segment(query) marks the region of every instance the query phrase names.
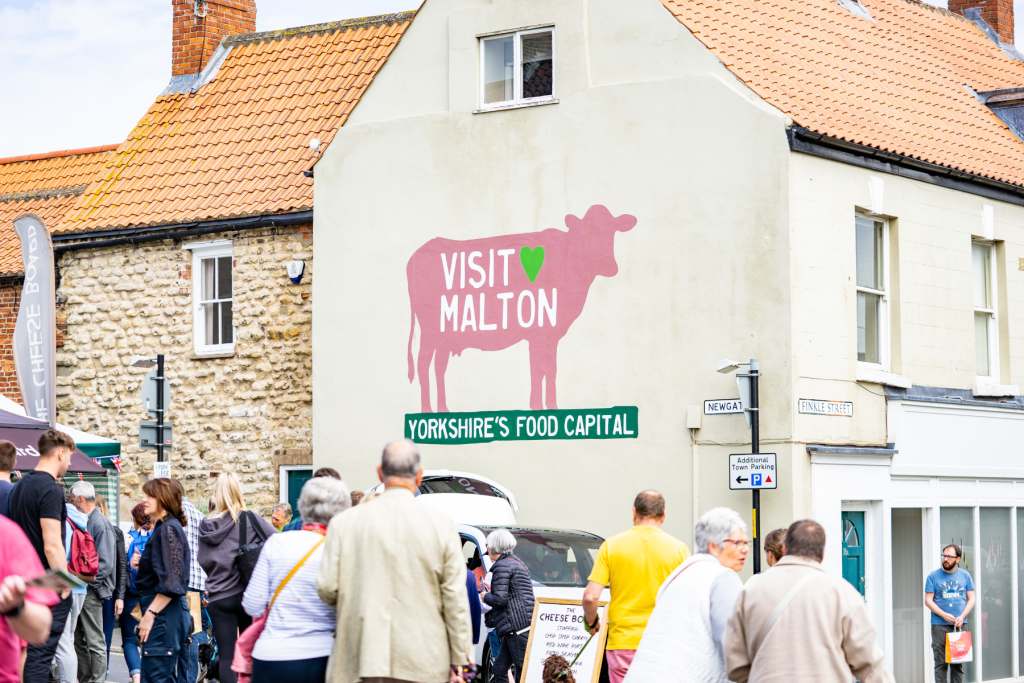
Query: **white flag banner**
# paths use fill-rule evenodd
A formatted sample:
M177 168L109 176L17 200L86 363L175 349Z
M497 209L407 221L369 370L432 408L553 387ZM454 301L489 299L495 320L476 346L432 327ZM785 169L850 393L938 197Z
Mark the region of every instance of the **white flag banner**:
M26 214L13 221L21 243L24 266L24 281L13 341L16 369L24 406L29 416L45 420L52 426L56 424L56 331L54 255L50 235L41 220L34 215Z

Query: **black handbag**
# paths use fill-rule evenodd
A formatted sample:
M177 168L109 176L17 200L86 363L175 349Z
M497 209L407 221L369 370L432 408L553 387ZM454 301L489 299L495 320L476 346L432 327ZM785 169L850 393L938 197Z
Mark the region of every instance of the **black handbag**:
M238 548L235 559L235 565L240 575L242 585L247 586L253 573L263 547L268 537L259 524L254 522L254 539L250 542L246 542L249 537L248 528L248 517L253 514L249 511L243 511L240 515L238 523Z

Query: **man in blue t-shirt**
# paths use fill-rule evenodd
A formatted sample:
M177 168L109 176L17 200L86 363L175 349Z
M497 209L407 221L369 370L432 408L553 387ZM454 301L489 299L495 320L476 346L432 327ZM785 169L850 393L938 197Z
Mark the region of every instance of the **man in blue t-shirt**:
M942 549L942 567L928 575L925 588L925 604L932 613L931 620L932 645L934 661L935 683L946 683L948 670L949 683L963 683L963 664L947 664L945 660L946 633L966 626L966 618L975 605L975 588L971 575L965 570L958 567L963 552L957 544L949 544Z

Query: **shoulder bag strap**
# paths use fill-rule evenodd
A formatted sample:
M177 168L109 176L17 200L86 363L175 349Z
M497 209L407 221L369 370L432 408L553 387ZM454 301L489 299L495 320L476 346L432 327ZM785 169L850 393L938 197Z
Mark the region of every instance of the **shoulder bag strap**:
M243 511L239 514L238 525L238 547L245 546L248 542L247 525L247 511Z
M254 532L261 542L265 542L268 538L268 535L261 524L259 522L261 521L255 513L247 510L248 515L252 515L253 521Z
M750 650L755 659L761 647L770 635L785 610L791 602L805 585L819 575L815 573L808 573L803 577L797 581L776 605L758 636L753 642L754 647Z
M281 582L273 594L266 610L268 614L272 606L284 588L297 573L306 562L325 541L325 537L321 537L288 573Z

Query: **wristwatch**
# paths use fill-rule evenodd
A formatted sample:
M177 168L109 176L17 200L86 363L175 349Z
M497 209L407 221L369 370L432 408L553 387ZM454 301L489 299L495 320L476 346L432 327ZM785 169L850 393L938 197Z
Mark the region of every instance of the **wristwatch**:
M12 619L20 616L25 606L25 601L21 600L19 603L9 610L2 613L0 613L0 617L1 616Z

